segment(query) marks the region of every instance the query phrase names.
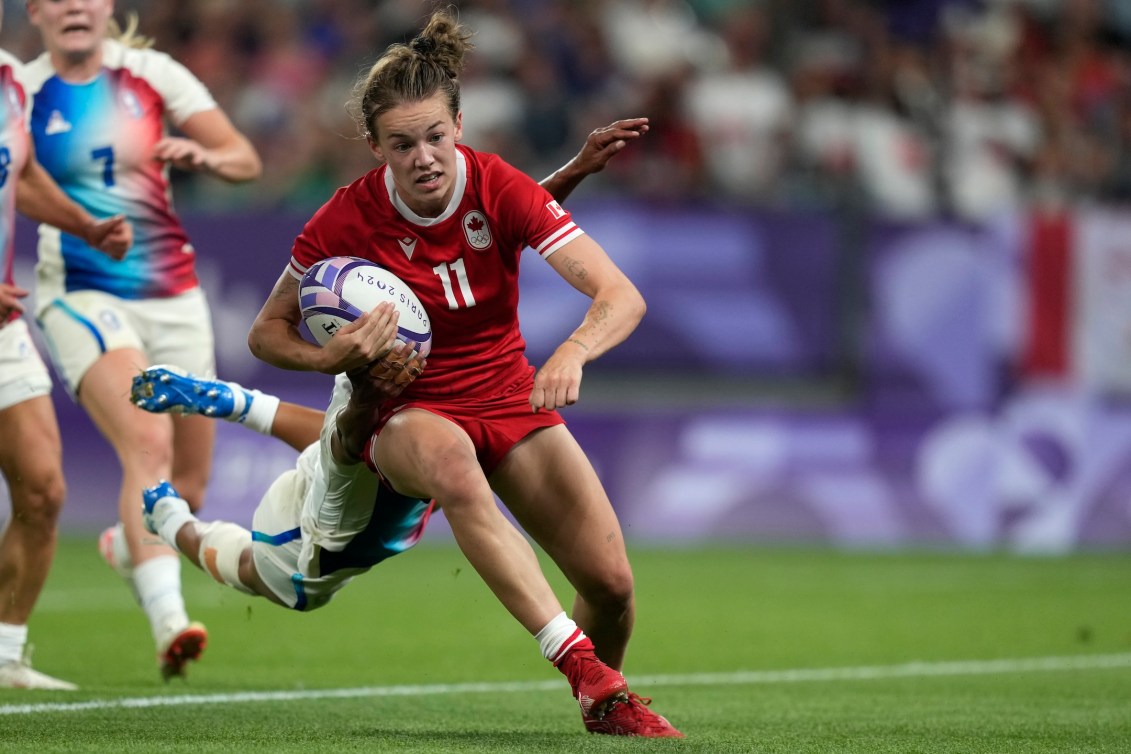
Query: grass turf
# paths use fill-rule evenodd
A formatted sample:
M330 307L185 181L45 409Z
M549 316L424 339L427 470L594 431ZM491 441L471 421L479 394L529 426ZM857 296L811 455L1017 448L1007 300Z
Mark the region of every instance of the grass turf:
M689 736L681 741L618 740L585 735L563 679L539 657L536 645L501 608L456 550L441 543L423 545L359 578L325 608L304 616L217 586L185 563L185 592L192 615L208 625L212 643L186 682L160 683L145 621L119 580L99 560L92 537L63 539L58 559L31 625L36 668L80 684L79 693L0 691L0 751L541 752L580 751L811 752L1118 752L1131 750L1131 554L1116 553L1047 558L921 553L868 554L773 548L670 550L632 549L638 589L638 619L627 668L630 683ZM947 661L1115 655L1118 667L1021 672L1015 666L929 675ZM735 677L734 672L865 667L877 668L877 677L814 675L807 680L766 673ZM377 688L366 696L326 698L325 689ZM565 582L548 567L565 605L571 596ZM911 661L926 664L901 676L890 667ZM313 692L314 698L281 698L280 692ZM245 692L267 692L259 701L236 696ZM487 683L463 691L442 685ZM518 690L499 690L504 682L524 683ZM387 690L405 684L400 696Z

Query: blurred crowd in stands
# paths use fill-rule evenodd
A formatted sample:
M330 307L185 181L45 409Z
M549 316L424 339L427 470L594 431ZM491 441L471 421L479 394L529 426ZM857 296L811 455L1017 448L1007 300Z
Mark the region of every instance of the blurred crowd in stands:
M648 115L653 132L581 189L663 201L706 201L770 207L829 208L849 203L895 219L947 216L976 221L1024 203L1131 202L1131 0L464 0L453 4L478 35L463 78L465 143L498 153L539 179L574 154L589 131L618 117ZM118 0L117 18L137 10L142 32L196 73L263 154L264 180L241 189L178 177L178 203L183 209L316 208L335 189L372 168L373 162L345 108L353 83L388 44L410 38L432 6L419 0ZM40 52L20 1L7 0L2 45L25 60Z

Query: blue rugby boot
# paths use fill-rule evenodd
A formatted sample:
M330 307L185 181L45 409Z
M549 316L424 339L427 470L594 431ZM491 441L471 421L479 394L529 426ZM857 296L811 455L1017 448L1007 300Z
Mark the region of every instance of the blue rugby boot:
M171 484L165 480L161 480L157 485L144 489L142 493L143 503L143 520L146 528L150 533L160 536L162 526L169 517L174 514L181 514L180 518L191 515L187 502L181 498ZM170 542L171 547L176 545Z
M245 418L258 391L247 391L236 383L213 379L198 378L173 365L155 365L147 368L133 378L130 397L132 402L141 409L153 413L171 413L197 415L226 419L239 422Z

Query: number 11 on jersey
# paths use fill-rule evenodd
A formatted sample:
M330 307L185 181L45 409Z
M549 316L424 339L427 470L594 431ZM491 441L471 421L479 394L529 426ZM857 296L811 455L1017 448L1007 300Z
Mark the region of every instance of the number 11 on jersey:
M457 282L466 308L474 307L476 302L467 278L464 261L462 257L451 263L443 263L432 268L434 273L440 277L449 309L459 309L460 305L455 296L452 283L453 272Z

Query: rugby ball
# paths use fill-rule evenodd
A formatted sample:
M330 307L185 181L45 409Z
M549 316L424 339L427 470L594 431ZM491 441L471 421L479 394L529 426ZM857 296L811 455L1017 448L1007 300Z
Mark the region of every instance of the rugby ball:
M302 277L299 289L299 303L304 323L317 344L324 345L341 328L383 302L392 302L399 313L398 328L398 340L415 342L419 353L425 357L430 353L432 337L429 317L417 296L406 284L391 272L371 261L355 257L332 257L320 261L311 266Z

